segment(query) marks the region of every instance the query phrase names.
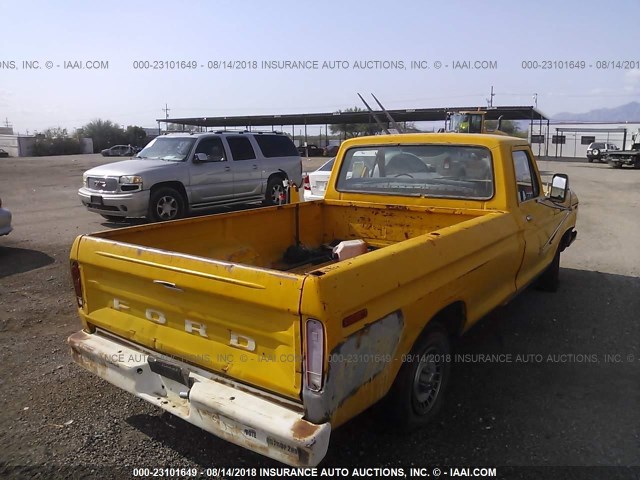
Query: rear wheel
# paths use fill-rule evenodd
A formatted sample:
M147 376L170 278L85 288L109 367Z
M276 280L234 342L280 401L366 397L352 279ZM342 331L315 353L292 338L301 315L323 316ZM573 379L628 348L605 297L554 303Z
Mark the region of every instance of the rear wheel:
M593 158L592 157L588 157L588 162L591 163L593 162Z
M439 327L432 327L422 334L415 344L408 359L403 364L389 393L382 406L386 418L385 422L394 429L409 431L423 426L433 419L439 412L442 406L445 392L450 376L450 348L448 336L444 330Z
M155 222L173 220L183 217L185 212L185 202L179 191L169 187L164 187L156 190L151 194L148 214L148 218Z
M283 177L273 177L268 181L267 188L265 195L265 205L276 205L281 204L280 197L284 194ZM286 199L285 202L281 202L286 204Z

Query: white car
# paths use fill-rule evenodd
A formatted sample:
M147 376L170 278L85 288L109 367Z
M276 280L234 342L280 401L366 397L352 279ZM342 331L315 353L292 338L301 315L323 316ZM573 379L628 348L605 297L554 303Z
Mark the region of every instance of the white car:
M12 231L11 221L12 219L12 215L10 211L6 209L2 208L2 201L0 198L0 236L7 235Z
M306 201L319 200L324 198L326 188L335 160L335 156L315 171L307 175L304 180L304 200Z

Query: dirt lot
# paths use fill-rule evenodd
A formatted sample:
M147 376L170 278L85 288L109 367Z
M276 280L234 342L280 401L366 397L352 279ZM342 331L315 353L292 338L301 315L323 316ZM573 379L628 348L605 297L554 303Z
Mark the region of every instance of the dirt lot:
M567 173L580 198L578 240L562 257L562 286L556 295L530 290L487 318L456 345L456 352L466 354L520 354L524 360L510 363L492 363L471 360L455 364L446 405L437 423L415 434L400 436L379 432L368 412L334 432L324 466L482 465L487 466L619 466L640 465L640 235L640 170L614 170L605 165L574 161L539 161L542 171ZM79 329L68 269L69 248L76 235L116 226L83 209L76 195L84 169L106 162L101 156L88 155L37 159L0 159L0 197L14 215L14 232L0 239L0 464L18 466L46 466L46 470L31 471L67 476L73 471L66 468L83 464L89 476L129 475L133 466L278 466L274 462L223 441L124 393L73 364L65 341L68 335ZM325 159L304 160L309 171Z

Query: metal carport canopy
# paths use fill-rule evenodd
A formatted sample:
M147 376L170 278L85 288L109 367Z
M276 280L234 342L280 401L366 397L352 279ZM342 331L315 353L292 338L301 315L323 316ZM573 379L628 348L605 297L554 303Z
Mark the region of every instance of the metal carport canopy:
M286 125L314 125L360 123L374 123L371 113L367 111L355 112L339 112L271 115L204 117L172 118L157 119L157 122L180 124L186 126L213 127L265 126ZM536 121L549 120L546 116L532 106L504 106L485 108L475 107L424 108L387 110L396 122L419 121L442 121L446 119L447 112L462 111L486 111L486 120L497 120L501 115L504 120L519 120ZM385 119L384 111L374 111L380 118Z

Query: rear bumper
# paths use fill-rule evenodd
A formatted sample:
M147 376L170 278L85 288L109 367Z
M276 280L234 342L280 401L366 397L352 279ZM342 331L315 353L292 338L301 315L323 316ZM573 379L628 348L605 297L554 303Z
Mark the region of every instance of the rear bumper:
M225 440L292 466L316 466L327 452L331 428L329 423L313 424L303 419L303 412L288 406L283 402L277 403L221 378L217 379L185 363L171 359L170 364L176 368L184 382L173 380L152 371L145 352L128 343L120 342L108 335L92 334L81 331L70 336L68 340L74 360L83 367L118 387L163 409Z

